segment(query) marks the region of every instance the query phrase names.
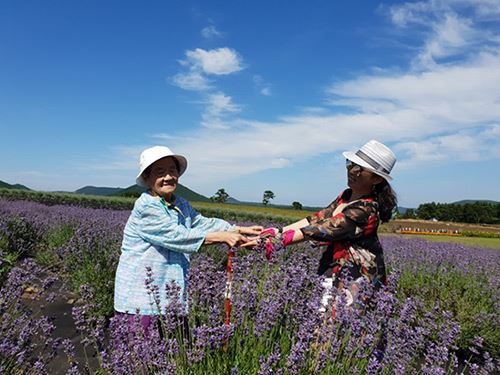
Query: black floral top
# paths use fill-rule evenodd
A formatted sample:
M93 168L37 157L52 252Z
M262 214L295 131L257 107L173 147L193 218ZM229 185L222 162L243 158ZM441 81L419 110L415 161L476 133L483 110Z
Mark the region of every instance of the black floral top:
M327 207L308 217L309 225L301 229L305 237L311 240L317 241L328 246L321 258L318 273L325 276L338 275L342 272L347 272L354 280L362 276L376 284L385 283L386 274L382 248L377 235L377 231L379 223L378 204L373 195L366 195L357 200L349 202L352 193L352 189L346 189ZM346 267L348 271L343 271Z

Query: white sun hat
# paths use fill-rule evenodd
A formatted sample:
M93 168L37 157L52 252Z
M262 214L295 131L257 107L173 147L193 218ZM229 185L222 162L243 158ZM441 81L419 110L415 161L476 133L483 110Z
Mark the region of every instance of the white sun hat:
M151 165L155 162L165 157L172 157L176 159L178 163L179 169L179 176L181 176L185 171L187 167L187 159L183 156L175 154L167 147L163 146L154 146L144 150L141 154L139 162L140 168L140 172L136 178L136 183L140 186L144 187L148 187L141 174Z
M343 152L343 156L347 159L376 174L382 177L388 181L392 180L390 173L396 161L396 156L387 146L375 140L370 140L357 151L353 152L348 151Z

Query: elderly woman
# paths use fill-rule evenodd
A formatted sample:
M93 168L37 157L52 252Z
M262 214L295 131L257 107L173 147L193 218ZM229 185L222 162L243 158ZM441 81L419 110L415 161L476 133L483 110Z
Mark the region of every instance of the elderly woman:
M311 216L284 227L281 231L275 228L269 228L263 231L261 235L266 242L267 253L271 251L273 242L280 241L285 246L305 240L311 240L327 246L320 259L318 273L326 277L324 285L327 291L335 286L344 290L349 306L355 298L361 277L376 287L385 283L386 273L382 248L377 235L379 222L388 222L397 203L396 196L389 183L391 179L390 174L396 160L394 153L386 146L376 140L371 140L355 152L345 152L348 188L342 192L329 206ZM326 293L323 300L323 312L329 303L330 294ZM350 280L346 286L339 275L346 276L345 280ZM251 246L250 242L242 246ZM333 305L332 316L335 312Z
M174 194L180 177L187 169L187 159L183 156L174 154L168 147L156 146L144 150L140 157L140 172L136 179L137 184L148 189L137 200L125 227L120 257L115 280L114 308L118 314L130 314L131 321L135 312L140 311L142 325L146 330L151 321L151 316L164 313L168 300L164 293L166 284L174 280L180 288L180 300L185 303L185 290L190 261L190 255L198 251L203 244L225 243L231 247L248 241L247 235L258 235L263 227L240 227L232 225L221 219L204 217L199 213L184 199ZM145 281L148 277L147 270L153 275L154 282L159 288L160 306L158 307L147 290Z

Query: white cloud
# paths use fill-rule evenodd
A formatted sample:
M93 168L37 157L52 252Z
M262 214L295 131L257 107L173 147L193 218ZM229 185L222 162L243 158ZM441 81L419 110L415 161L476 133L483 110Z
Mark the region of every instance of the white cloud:
M495 121L500 115L500 91L497 86L500 81L500 53L492 54L485 53L478 56L474 61L452 66L439 66L432 70L422 72L391 76L366 76L333 85L327 91L334 96L330 102L334 104L349 105L363 112L384 114L387 118L398 118L405 121L403 126L434 127L441 129L453 129L457 126L469 126L473 124Z
M237 113L241 111L241 106L236 104L232 102L232 97L228 96L221 92L217 92L219 93L210 94L205 102L206 106L205 111L202 115L202 125L208 128L217 129L228 129L230 126L224 123L222 120L226 115Z
M426 163L432 161L473 161L493 159L500 157L500 126L496 125L482 129L478 132L466 130L453 134L433 137L418 141L404 142L397 144L394 148L397 153L406 155L405 159L399 163L398 168L406 169L422 163Z
M272 168L281 168L291 165L297 161L357 145L360 139L377 135L380 138L394 140L389 127L383 118L373 115L344 116L340 115L322 116L304 114L294 117L283 118L279 123L267 123L252 121L241 122L236 126L220 130L213 128L198 131L195 136L188 140L179 139L174 147L190 157L190 170L187 178L193 181L206 183L226 178L232 178Z
M254 83L262 96L272 96L271 85L266 82L260 75L254 75L253 78Z
M213 88L211 80L206 76L210 75L213 76L228 75L244 69L242 59L236 51L229 48L225 47L220 49L206 50L198 48L194 50L190 50L186 51L186 60L179 61L180 65L185 67L187 71L179 73L169 79L172 84L185 90L196 91L206 91Z
M265 87L260 90L260 93L264 96L271 96L272 94L270 87Z
M328 87L327 93L330 104L350 107L346 114L332 112L339 109L321 107L305 108L296 116L285 116L274 122L263 122L234 118L241 110L241 106L233 103L232 98L220 92L206 97L202 125L198 130L176 138L172 145L176 151L185 154L190 160L189 172L185 178L197 185L224 179L230 179L272 168L282 168L307 159L358 147L364 141L374 138L393 146L399 156L398 167L403 168L433 161L465 161L490 160L500 157L500 89L500 54L499 37L490 24L484 25L480 22L488 17L480 7L500 8L485 0L477 1L477 8L472 1L436 1L410 3L390 9L393 22L398 26L408 28L410 33L417 28L426 35L415 55L413 62L419 62L417 70L409 60L409 69L367 70L371 73L353 79L336 83ZM185 64L190 70L205 74L219 75L242 70L242 62L228 48L208 51L198 49L187 53ZM254 81L257 87L265 81L256 75Z
M226 95L222 92L218 92L218 93L210 95L208 99L208 103L207 112L210 116L219 116L225 113L235 113L240 111L241 107L233 103L231 97Z
M408 2L389 7L389 13L393 22L400 27L405 27L411 24L415 24L429 26L436 19L443 15L451 12L468 14L479 21L500 19L500 3L496 0L431 0L429 1Z
M215 49L208 51L197 47L195 50L189 50L186 52L186 56L191 67L191 69L200 70L206 74L221 75L225 75L240 71L240 70L244 69L242 60L238 53L234 50L226 47Z
M172 77L172 83L177 86L185 90L194 91L203 91L207 90L211 88L210 81L206 78L196 71L191 71L186 73L180 73Z
M434 26L434 34L432 38L428 40L420 54L417 57L418 66L426 67L434 65L436 59L452 56L462 51L462 47L472 43L475 38L476 33L471 24L471 20L461 19L451 13L445 16L444 21L439 23Z
M246 126L217 132L201 132L198 136L199 142L180 142L179 146L194 158L192 173L200 179L216 178L224 173L233 176L255 172L276 166L276 160L287 160L283 165L289 165L298 160L344 149L359 146L360 141L375 138L388 143L401 153L400 166L413 165L431 160L486 160L498 157L498 123L500 119L500 91L497 86L500 81L500 51L490 30L477 27L476 20L462 16L446 4L438 1L412 3L398 9L398 15L393 11L393 20L406 27L417 24L418 28L427 27L428 33L415 57L415 61L421 61L419 68L402 73L400 68L397 72L373 70L371 74L331 85L327 90L332 104L348 106L355 110L356 114L324 114L324 108L319 111L306 111L296 116L285 117L277 122L262 123L247 120ZM472 6L472 2L461 1L460 7ZM255 85L262 83L262 77L254 76ZM448 57L456 58L449 62Z
M500 2L494 3L490 0L433 0L435 1L405 3L390 7L389 11L394 24L402 29L407 28L410 34L415 32L413 26L417 26L421 32L426 33L427 39L422 45L419 52L414 58L413 67L417 69L425 69L435 66L437 61L452 57L459 58L465 54L470 56L478 51L485 50L487 46L498 47L500 41L498 35L487 28L482 26L484 22L494 19L500 19Z
M497 0L482 0L478 1L475 1L475 11L476 15L482 18L487 20L498 19L500 18L500 2Z
M201 34L204 38L208 39L212 39L217 38L222 36L222 33L217 30L215 26L211 25L206 27L201 30Z
M498 141L500 141L500 125L496 124L495 124L490 127L484 130L481 134L485 139L495 139ZM500 146L498 150L500 153Z

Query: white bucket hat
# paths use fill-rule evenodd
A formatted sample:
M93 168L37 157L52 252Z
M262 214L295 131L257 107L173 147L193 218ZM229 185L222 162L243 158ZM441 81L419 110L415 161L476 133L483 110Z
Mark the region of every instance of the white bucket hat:
M349 151L343 152L343 156L347 159L376 174L382 177L388 181L392 181L392 177L389 175L396 161L396 156L387 146L375 140L371 140L354 153Z
M142 177L142 173L151 165L155 162L165 157L172 157L176 159L178 163L179 169L179 176L181 176L185 171L187 167L187 159L183 156L174 154L168 147L162 146L153 146L153 147L146 149L141 153L139 162L140 166L140 172L136 178L137 185L144 187L148 187L148 186Z

